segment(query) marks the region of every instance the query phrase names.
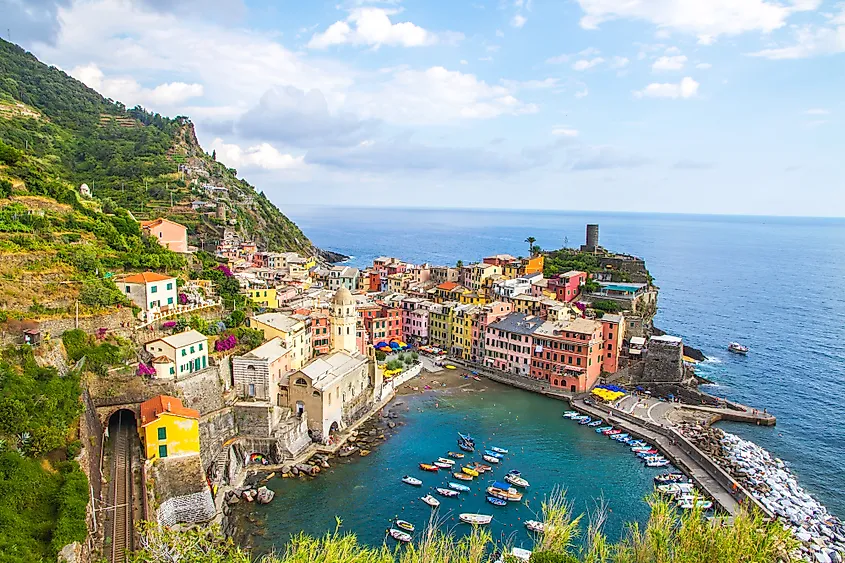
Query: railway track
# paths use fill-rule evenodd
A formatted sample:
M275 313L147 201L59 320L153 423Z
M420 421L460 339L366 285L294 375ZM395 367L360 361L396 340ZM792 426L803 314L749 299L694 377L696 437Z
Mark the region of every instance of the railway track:
M128 553L133 549L134 522L133 515L133 492L131 427L121 420L116 433L113 454L112 481L112 538L109 562L114 563L125 563L128 559Z

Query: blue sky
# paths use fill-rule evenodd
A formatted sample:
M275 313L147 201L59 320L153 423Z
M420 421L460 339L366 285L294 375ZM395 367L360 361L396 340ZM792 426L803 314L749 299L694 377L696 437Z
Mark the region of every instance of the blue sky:
M315 1L189 0L0 0L13 40L107 96L170 115L185 114L194 120L201 143L284 208L285 204L383 205L845 216L845 3L819 0L470 0Z

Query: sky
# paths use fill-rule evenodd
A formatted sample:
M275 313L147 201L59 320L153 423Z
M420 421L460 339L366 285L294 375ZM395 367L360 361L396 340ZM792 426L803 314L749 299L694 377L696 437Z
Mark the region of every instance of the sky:
M816 0L309 0L0 0L0 33L112 99L172 116L187 115L194 121L201 144L283 208L288 204L505 208L778 215L845 216L845 2Z

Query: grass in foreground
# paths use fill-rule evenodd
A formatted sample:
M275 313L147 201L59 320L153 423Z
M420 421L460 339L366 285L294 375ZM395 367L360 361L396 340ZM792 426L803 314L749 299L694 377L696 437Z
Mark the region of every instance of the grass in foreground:
M602 532L604 511L593 514L585 528L583 541L576 542L582 532L583 515L573 518L571 507L561 494L554 494L543 506L543 517L548 532L537 537L531 563L771 563L788 560L797 544L790 532L778 523L765 521L759 514L742 510L730 525L708 521L698 509L681 514L663 499L650 498L651 517L643 528L633 523L619 542L610 542ZM484 563L495 559L490 555L498 551L508 552L507 546L497 545L488 531L480 527L461 539L442 532L436 525L430 525L411 545L395 547L384 546L373 548L360 544L354 534L335 531L318 538L301 534L291 539L280 553L253 558L250 554L222 537L218 529L209 529L175 532L148 524L143 531L142 549L134 557L135 563ZM504 562L516 561L505 557Z

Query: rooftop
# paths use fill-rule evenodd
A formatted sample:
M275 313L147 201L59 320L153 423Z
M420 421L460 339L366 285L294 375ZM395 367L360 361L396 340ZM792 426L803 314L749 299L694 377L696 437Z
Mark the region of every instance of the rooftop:
M142 272L144 273L130 274L118 277L117 281L125 283L130 283L145 284L160 281L175 279L171 276L161 274L153 272Z
M445 290L446 291L450 291L456 288L459 284L455 282L444 282L437 286L437 289Z
M154 421L163 413L167 413L186 418L192 418L199 419L200 413L196 410L184 407L181 400L175 397L164 395L159 395L140 404L141 421L141 426L146 425Z
M294 317L294 316L276 312L270 312L253 316L252 319L257 322L286 333L293 332L299 328L304 324L301 318Z
M300 369L300 371L311 379L313 387L322 391L328 388L338 379L344 376L367 361L367 358L359 353L351 354L345 351L337 351L325 356L319 357Z
M194 344L207 341L207 337L201 333L193 329L189 329L189 330L158 339L156 339L162 341L170 346L177 349Z
M242 358L253 359L261 359L266 360L271 363L288 353L290 349L286 348L283 341L280 337L274 337L274 338L245 354Z
M674 345L678 345L682 343L682 338L674 336L666 335L659 336L652 336L648 342L659 342Z
M546 321L541 328L536 331L536 334L551 337L560 336L560 332L572 332L580 334L592 334L601 328L600 322L579 317L573 320L553 322L554 321Z
M604 314L601 319L601 321L605 322L611 322L619 324L623 322L625 318L621 315L615 314Z
M489 328L501 330L513 333L531 335L544 323L542 319L534 315L529 315L522 313L511 313L500 320L489 325Z

